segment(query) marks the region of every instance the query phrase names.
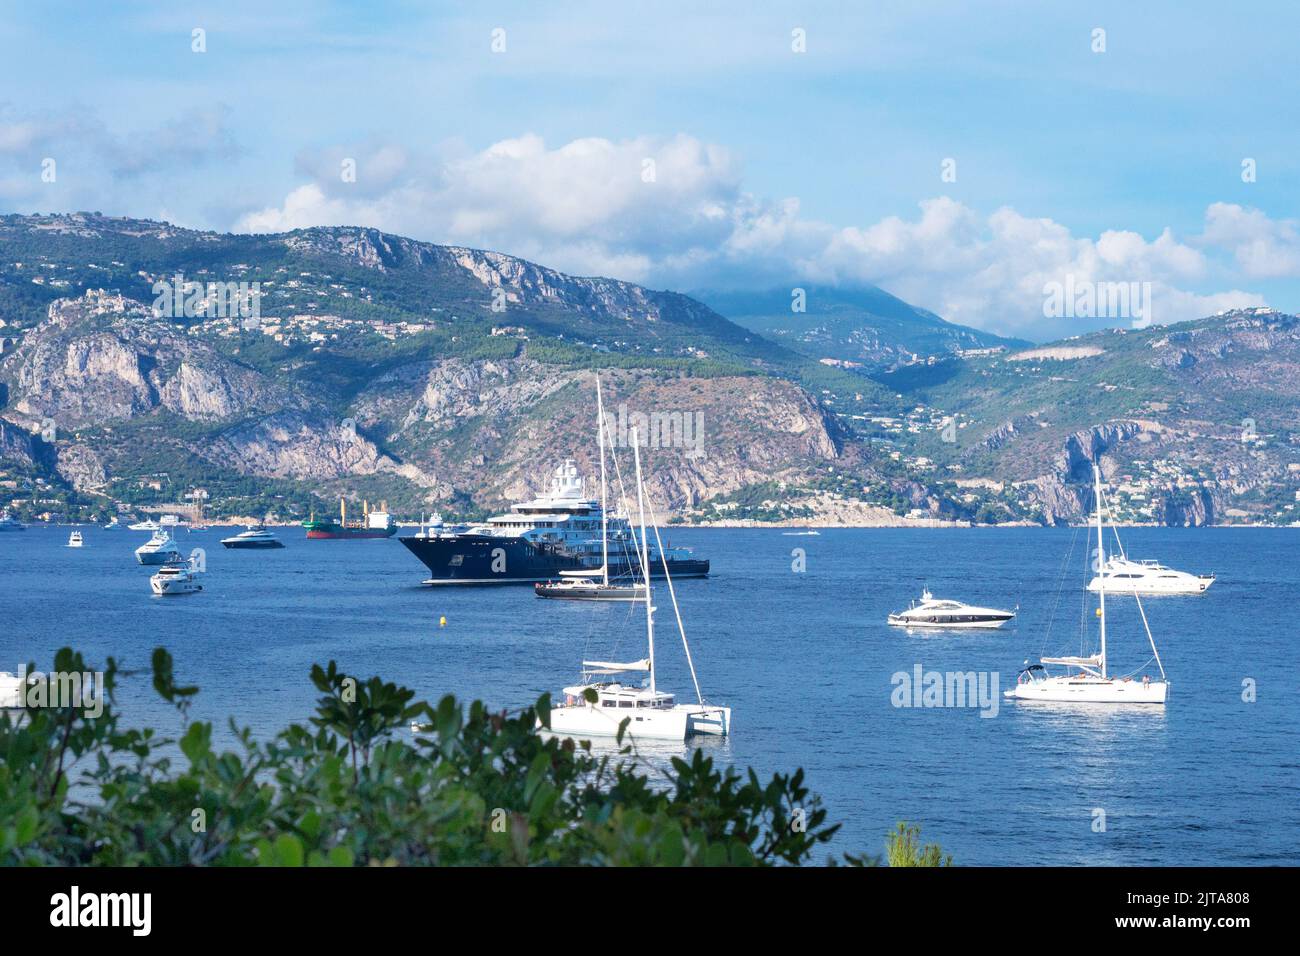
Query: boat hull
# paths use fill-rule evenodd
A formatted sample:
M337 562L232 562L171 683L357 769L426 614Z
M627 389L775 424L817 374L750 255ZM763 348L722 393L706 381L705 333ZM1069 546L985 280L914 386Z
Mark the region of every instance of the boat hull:
M897 615L890 615L888 621L889 625L910 628L918 628L948 630L955 629L995 629L1001 627L1013 619L1014 615L975 621L950 622L938 621L925 621L905 618Z
M536 596L551 599L594 602L631 602L645 599L645 589L612 585L608 587L602 585L588 586L565 586L547 582L534 584Z
M1087 585L1087 590L1094 593L1104 590L1107 595L1127 596L1191 595L1204 593L1213 582L1215 578L1193 578L1189 580L1182 580L1163 582L1156 580L1131 583L1114 581L1096 577Z
M386 530L376 529L363 529L343 528L337 526L333 528L307 528L306 539L318 540L379 539L392 537L396 533L396 528Z
M154 594L161 596L177 596L185 594L196 593L202 591L202 585L195 582L185 582L172 580L160 581L151 578L151 588Z
M485 535L466 534L432 537L405 536L399 539L432 573L426 584L439 585L514 583L533 583L554 581L564 571L595 570L592 566L577 555L552 546L541 545L521 539ZM710 567L708 559L668 558L668 568L674 578L708 576ZM609 567L611 580L632 574L631 564L612 560ZM652 560L652 578L663 578L663 562Z
M1165 704L1168 693L1168 681L1155 681L1125 680L1076 677L1053 677L1022 682L1004 693L1005 698L1029 701L1123 704Z
M138 563L145 566L153 566L173 563L184 560L178 551L170 550L162 550L164 551L146 552L142 553L137 550L136 555Z
M684 740L695 734L726 735L730 732L730 708L711 705L678 705L667 709L631 708L603 708L584 703L553 708L550 714L550 732L556 735L581 740L596 737L616 737L622 719L630 719L623 738L649 740Z
M254 542L231 540L224 540L220 543L227 549L246 550L266 550L283 548L284 544L278 540Z

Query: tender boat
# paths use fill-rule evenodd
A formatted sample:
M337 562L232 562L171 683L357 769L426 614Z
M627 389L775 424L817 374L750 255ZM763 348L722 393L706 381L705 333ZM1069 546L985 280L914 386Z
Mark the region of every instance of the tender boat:
M155 531L151 539L135 551L136 558L141 565L160 565L182 561L183 558L170 533L162 529Z
M164 596L180 595L202 591L202 586L198 581L198 573L186 562L164 564L150 579L151 589L155 595Z
M564 688L565 700L550 710L549 729L554 734L577 739L617 736L626 719L625 736L633 739L660 739L682 741L694 734L728 735L730 731L731 708L707 703L702 697L676 600L670 572L665 569L665 581L673 606L696 693L698 704L678 704L673 694L659 690L656 683L654 613L649 587L643 589L646 615L648 657L631 663L584 661L581 682ZM633 427L631 440L636 464L638 508L640 512L641 534L637 555L643 568L648 566L650 553L646 543L646 509L636 431ZM644 686L630 686L622 681L627 674L645 676ZM614 680L598 680L599 677L618 677ZM658 539L657 525L653 531Z
M889 625L913 628L998 628L1015 617L1015 613L1010 611L972 606L953 600L935 599L928 589L923 591L920 603L912 602L907 610L888 615Z
M1134 677L1145 665L1127 675L1116 677L1108 674L1106 594L1110 588L1097 590L1098 604L1095 615L1099 621L1099 652L1089 656L1043 657L1038 664L1026 666L1020 673L1015 687L1004 692L1004 697L1011 699L1064 702L1165 704L1167 697L1169 684L1138 593L1132 592L1160 677L1157 681L1146 674ZM1105 568L1103 513L1105 502L1102 492L1099 469L1094 465L1094 482L1099 565ZM1056 665L1065 668L1065 675L1050 676L1045 665Z
M11 516L8 511L0 512L0 532L16 532L26 530L26 526Z
M78 530L71 531L71 533L66 547L73 548L80 548L84 545L82 533Z
M244 531L234 536L222 539L220 544L229 549L276 549L284 547L283 543L264 527L259 525Z
M1128 595L1196 594L1203 593L1216 580L1214 575L1197 575L1168 568L1153 560L1131 560L1121 552L1101 565L1102 570L1088 585L1088 591Z

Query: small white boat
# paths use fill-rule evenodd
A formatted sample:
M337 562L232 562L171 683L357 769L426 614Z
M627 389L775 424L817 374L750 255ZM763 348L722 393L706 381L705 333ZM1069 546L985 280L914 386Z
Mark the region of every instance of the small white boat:
M14 532L26 530L26 526L16 519L12 517L8 511L0 512L0 532Z
M103 530L116 530L121 527L118 519L115 515L103 526Z
M24 706L24 679L9 672L0 672L0 709L20 708ZM28 677L29 682L34 675Z
M1098 590L1099 652L1088 656L1043 657L1038 664L1026 666L1020 673L1015 687L1004 692L1004 698L1029 701L1164 704L1167 698L1169 684L1138 594L1132 591L1152 653L1152 658L1159 668L1160 679L1153 679L1147 674L1135 678L1136 671L1120 678L1108 674L1106 594L1110 588ZM1099 565L1105 568L1103 513L1104 502L1098 469L1094 464L1094 479ZM1045 665L1056 665L1067 669L1064 675L1049 676Z
M1201 594L1216 580L1214 575L1197 575L1168 568L1153 560L1131 560L1121 553L1101 564L1101 570L1088 585L1088 591L1097 592L1104 590L1108 593L1126 595Z
M198 581L198 573L186 562L164 564L150 579L151 589L155 595L166 596L194 593L202 590L202 586Z
M729 735L731 708L707 703L701 693L665 559L665 583L672 601L698 702L694 704L677 704L674 695L658 689L656 682L654 612L649 587L640 590L645 602L648 657L631 663L584 661L581 683L563 688L564 700L550 711L550 732L577 740L615 736L626 719L626 738L683 741L694 734ZM641 527L637 556L645 578L649 577L646 510L636 429L631 429L631 441L636 467L637 493ZM623 684L623 675L644 675L644 687ZM613 680L593 679L601 677L618 677Z
M160 529L155 531L151 539L135 551L137 561L142 565L160 565L182 561L183 558L170 533L164 530Z
M244 531L234 536L222 539L221 544L228 549L276 549L284 547L283 543L264 527L259 525Z
M783 536L819 536L820 532L813 529L809 529L804 531L797 531L783 532Z
M888 614L888 624L912 628L960 629L975 628L999 628L1015 617L1015 612L967 605L955 600L935 599L927 588L922 594L921 602L912 602L906 611Z
M160 525L155 521L151 519L146 519L129 525L129 530L136 531L141 531L156 532L160 529Z
M84 546L83 536L79 530L75 530L71 532L68 540L67 547L72 548L80 548Z

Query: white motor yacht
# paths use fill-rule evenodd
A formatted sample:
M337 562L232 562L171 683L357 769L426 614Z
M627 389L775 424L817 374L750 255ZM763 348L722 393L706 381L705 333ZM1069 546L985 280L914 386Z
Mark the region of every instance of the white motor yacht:
M1136 676L1137 670L1119 678L1108 673L1106 595L1110 588L1098 590L1098 604L1095 615L1099 621L1099 650L1096 654L1041 658L1039 664L1026 666L1020 673L1015 687L1004 692L1004 697L1016 700L1094 703L1121 703L1164 704L1167 698L1169 684L1137 592L1132 592L1160 677L1155 680L1148 675ZM1094 478L1099 565L1105 567L1103 515L1104 502L1098 469L1094 464ZM1056 665L1066 669L1063 675L1049 675L1045 665Z
M26 526L16 519L12 517L8 511L0 512L0 532L14 532L26 530Z
M136 558L141 565L160 565L182 561L183 558L170 533L164 530L160 529L155 531L151 539L135 551Z
M84 544L82 533L78 530L74 530L70 534L67 547L72 548L81 548Z
M998 628L1015 617L1015 612L967 605L955 600L935 599L927 588L922 594L920 602L912 602L907 610L889 614L888 621L889 625L913 628Z
M660 690L656 685L654 612L649 587L641 589L645 602L648 657L631 663L583 661L582 683L564 688L565 700L550 710L549 731L575 739L616 736L626 720L625 736L634 739L660 739L682 741L694 734L728 735L730 731L731 708L707 703L701 693L665 559L665 581L673 606L696 693L697 704L677 704L674 695ZM641 527L638 556L642 569L649 568L646 509L636 428L631 429L631 439L636 465L637 493ZM622 676L644 674L644 686L627 686ZM654 529L661 557L663 552L656 525ZM601 677L620 677L616 680L592 679Z
M1214 575L1197 575L1168 568L1153 560L1131 560L1121 553L1102 564L1102 569L1087 586L1089 591L1098 592L1104 589L1107 593L1156 595L1169 594L1201 594L1216 580Z
M149 580L153 593L160 596L180 595L202 591L202 586L198 581L198 573L186 562L164 564Z
M155 532L159 530L160 526L157 522L151 519L146 519L129 525L129 530L136 531L142 531Z

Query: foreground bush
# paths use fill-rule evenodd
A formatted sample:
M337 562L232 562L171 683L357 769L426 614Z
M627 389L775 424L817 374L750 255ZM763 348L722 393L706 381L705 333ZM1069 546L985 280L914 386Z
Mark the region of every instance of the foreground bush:
M517 714L491 713L477 700L466 708L448 695L435 706L413 700L414 692L374 677L361 683L330 666L313 668L311 678L321 695L309 726L293 724L264 744L231 721L236 750L219 752L212 748L212 725L186 718L197 688L176 685L170 654L158 648L151 663L154 688L179 711L183 734L176 739L122 726L114 702L119 679L127 676L110 657L102 676L103 712L93 718L69 702L0 715L0 863L41 865L801 865L836 832L819 800L805 789L802 769L761 783L752 771L719 770L700 750L689 761L674 759L664 779L652 780L627 746L612 757L594 755L589 746L537 733L535 723L549 721L549 697ZM887 848L891 865L937 865L944 862L937 846L916 850L916 830L901 825ZM55 656L55 673L86 673L82 656L64 648ZM846 864L876 863L873 858L848 856Z

